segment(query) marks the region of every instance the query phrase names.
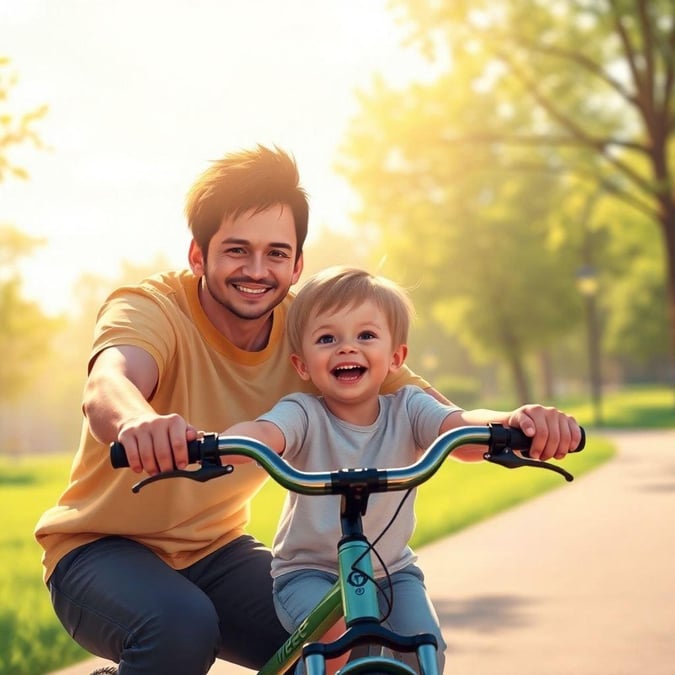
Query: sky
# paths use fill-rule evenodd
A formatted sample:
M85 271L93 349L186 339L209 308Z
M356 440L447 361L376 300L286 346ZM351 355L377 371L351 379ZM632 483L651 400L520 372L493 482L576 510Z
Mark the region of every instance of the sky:
M395 86L424 77L425 65L419 56L401 47L403 32L383 0L0 0L0 56L9 57L17 80L5 109L16 114L48 104L49 114L35 126L49 150L22 147L9 156L29 172L30 181L10 179L0 183L0 220L48 241L21 265L26 296L38 300L48 314L69 311L75 281L86 271L114 278L123 259L139 264L149 263L161 254L175 267L185 266L189 236L183 212L185 194L198 174L224 153L261 144L277 145L294 154L311 201L310 237L317 237L325 226L340 231L349 228L355 197L348 185L333 170L339 146L357 106L355 91L368 89L376 72Z

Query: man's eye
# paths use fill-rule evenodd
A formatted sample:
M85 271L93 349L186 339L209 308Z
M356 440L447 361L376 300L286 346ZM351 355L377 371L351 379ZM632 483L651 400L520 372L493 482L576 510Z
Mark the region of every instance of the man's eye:
M244 249L240 247L233 247L226 249L225 253L229 255L241 255L245 253Z
M286 259L290 257L288 253L286 251L280 250L273 250L269 253L271 257L277 257Z
M329 344L333 343L335 339L332 335L327 334L325 335L321 335L317 340L317 344Z

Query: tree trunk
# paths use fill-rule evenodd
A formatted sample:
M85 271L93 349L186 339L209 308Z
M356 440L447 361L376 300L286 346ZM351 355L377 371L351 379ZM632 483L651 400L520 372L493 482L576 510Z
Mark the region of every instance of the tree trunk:
M666 252L666 275L670 346L670 366L669 379L675 397L675 202L671 199L662 201L662 222Z
M539 352L538 358L539 364L540 383L542 395L542 400L547 403L551 403L555 397L553 370L552 357L549 350L543 350Z
M506 330L502 331L504 339L507 362L511 372L515 386L516 394L519 405L523 405L531 402L531 394L529 381L527 375L522 353L517 340Z

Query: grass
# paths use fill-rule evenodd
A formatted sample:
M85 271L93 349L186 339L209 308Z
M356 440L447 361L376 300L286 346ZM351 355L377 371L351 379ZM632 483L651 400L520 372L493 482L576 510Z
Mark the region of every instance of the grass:
M642 428L660 429L675 428L675 391L664 387L642 386L604 394L601 403L601 427L617 429ZM564 409L570 411L581 423L591 427L595 426L592 406L587 402L580 402L570 401L568 405L563 404Z
M47 592L41 580L40 550L32 536L32 530L41 513L55 502L65 483L72 455L20 459L0 458L0 509L4 516L4 525L0 532L0 604L0 675L41 675L84 658L88 655L72 641L54 616ZM495 465L448 462L431 481L420 489L417 504L418 523L413 542L417 547L463 528L550 489L564 489L565 482L559 475L543 471L507 471ZM664 389L644 388L608 395L604 402L605 425L614 428L640 427L675 428L672 392ZM250 531L266 543L271 543L284 491L270 480L255 499ZM613 450L605 440L594 435L591 429L587 451L566 459L564 466L577 477L611 457ZM585 425L590 426L591 412L588 406L571 402L567 408Z
M3 526L0 530L0 559L4 562L0 568L0 674L5 675L41 675L63 665L86 658L87 653L74 643L55 617L46 588L42 581L41 550L32 537L32 531L38 518L44 510L55 502L67 476L72 456L49 457L18 459L0 458L0 510L5 516Z

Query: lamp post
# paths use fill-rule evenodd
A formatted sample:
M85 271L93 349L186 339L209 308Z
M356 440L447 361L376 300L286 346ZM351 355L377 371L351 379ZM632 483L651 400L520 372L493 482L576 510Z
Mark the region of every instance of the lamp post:
M600 363L600 340L597 304L598 279L596 269L591 265L585 265L577 271L576 277L578 290L584 299L584 305L587 333L588 366L591 400L593 412L594 424L599 427L602 423L602 385Z

